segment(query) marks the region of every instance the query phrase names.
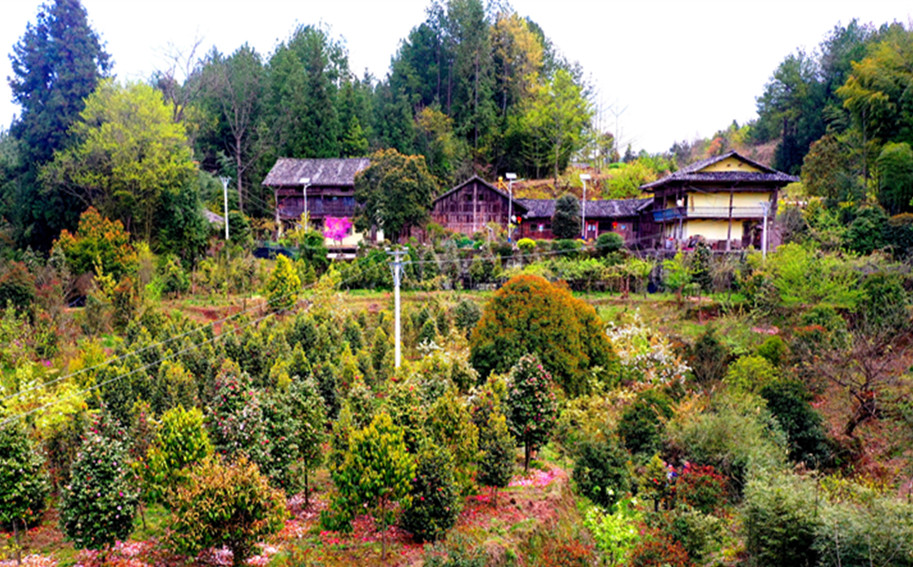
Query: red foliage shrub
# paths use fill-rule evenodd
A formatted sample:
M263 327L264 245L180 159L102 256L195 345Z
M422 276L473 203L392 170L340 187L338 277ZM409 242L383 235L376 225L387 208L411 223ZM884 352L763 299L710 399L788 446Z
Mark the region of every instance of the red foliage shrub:
M687 462L675 486L676 497L681 501L704 513L711 513L723 506L727 498L727 479L716 472L713 466L692 465Z
M628 565L632 567L691 567L693 563L688 554L679 542L673 541L657 533L641 542L632 549Z

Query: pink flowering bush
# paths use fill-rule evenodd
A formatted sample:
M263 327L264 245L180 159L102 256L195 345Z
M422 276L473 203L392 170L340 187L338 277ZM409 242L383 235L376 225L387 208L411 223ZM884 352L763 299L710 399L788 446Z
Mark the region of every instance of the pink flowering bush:
M106 549L119 540L125 539L130 535L138 500L137 492L130 482L133 477L127 464L127 456L122 444L118 440L106 438L93 433L84 442L72 470L71 482L63 491L60 508L60 520L62 529L66 535L78 548L95 549Z
M348 217L327 217L325 220L325 224L323 234L324 237L341 243L343 239L347 236L352 226L352 223Z
M520 359L510 372L510 382L506 402L506 412L511 432L524 447L524 469L528 470L530 454L546 442L554 426L557 416L557 404L554 384L550 374L545 371L537 356L527 355Z

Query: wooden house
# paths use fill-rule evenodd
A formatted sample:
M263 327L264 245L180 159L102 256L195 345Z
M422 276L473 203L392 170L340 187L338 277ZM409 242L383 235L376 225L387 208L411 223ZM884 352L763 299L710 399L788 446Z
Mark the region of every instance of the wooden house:
M645 233L649 234L652 228L652 218L644 213L650 206L652 198L644 199L590 200L585 201L585 240L594 240L601 234L608 232L615 232L621 235L628 247L638 247ZM555 211L556 199L520 199L516 201L527 210L522 218L517 233L517 238L546 239L554 238L551 228L551 220ZM580 209L583 213L583 203Z
M715 248L727 250L752 246L760 248L765 206L768 210L768 220L772 223L776 215L779 190L787 184L798 181L797 177L780 172L749 159L733 151L701 161L679 170L662 179L641 186L641 190L653 193L652 219L657 225L655 245L666 248L687 247L700 239ZM777 244L772 238L777 231L768 230L768 243L771 247Z
M356 212L354 193L354 175L370 166L370 160L366 158L332 159L313 159L279 158L263 181L264 185L273 189L276 206L276 220L280 227L288 227L298 222L304 212L308 213L309 225L321 231L328 217L345 218L352 220ZM352 231L342 242L327 241L327 245L356 246L363 236Z
M470 236L478 232L485 232L490 222L507 229L508 214L521 215L527 211L515 198L511 207L509 194L477 176L474 176L434 199L432 206L431 220L449 230Z

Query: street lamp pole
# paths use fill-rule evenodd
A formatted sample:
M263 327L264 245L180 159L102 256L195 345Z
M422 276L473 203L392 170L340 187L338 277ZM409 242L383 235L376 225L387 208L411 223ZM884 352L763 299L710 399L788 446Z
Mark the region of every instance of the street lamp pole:
M508 242L512 242L512 232L511 228L513 219L512 216L512 183L518 176L514 173L506 173L505 176L508 180L509 194L509 205L507 229Z
M582 214L582 237L585 242L587 237L586 224L586 181L591 179L591 175L584 173L585 174L580 174L580 178L583 184L583 191L582 208L581 206Z

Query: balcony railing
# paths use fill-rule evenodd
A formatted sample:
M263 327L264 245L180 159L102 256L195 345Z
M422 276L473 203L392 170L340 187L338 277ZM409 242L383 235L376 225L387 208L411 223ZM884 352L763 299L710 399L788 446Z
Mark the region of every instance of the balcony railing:
M654 222L664 222L681 219L726 219L730 218L730 210L732 219L762 219L764 214L761 204L754 206L733 206L731 209L727 206L719 207L676 207L659 210L653 212Z

